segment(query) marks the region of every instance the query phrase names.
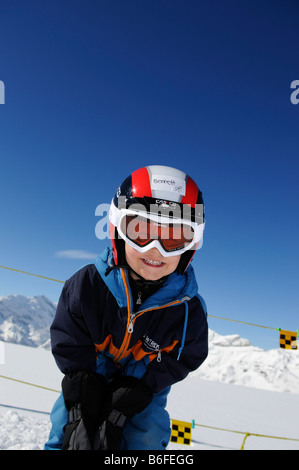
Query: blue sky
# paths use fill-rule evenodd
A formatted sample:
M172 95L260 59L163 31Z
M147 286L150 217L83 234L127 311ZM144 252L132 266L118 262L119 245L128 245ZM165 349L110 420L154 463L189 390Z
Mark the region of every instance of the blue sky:
M299 5L292 1L186 0L96 0L12 0L0 2L0 79L5 85L5 104L0 106L0 265L65 280L90 259L58 257L57 252L75 250L92 254L101 252L109 240L100 241L95 237L96 207L102 203L109 203L117 187L134 169L151 164L163 164L177 167L191 175L202 189L206 207L206 228L203 247L196 255L194 261L200 292L205 299L210 314L268 326L294 330L299 329L298 248L299 231L298 212L298 169L299 106L291 103L291 82L299 80L298 49L299 31L298 27ZM0 269L0 296L17 293L28 296L44 294L54 301L58 300L62 285ZM210 318L210 327L221 334L240 334L262 348L278 347L278 336L276 332Z

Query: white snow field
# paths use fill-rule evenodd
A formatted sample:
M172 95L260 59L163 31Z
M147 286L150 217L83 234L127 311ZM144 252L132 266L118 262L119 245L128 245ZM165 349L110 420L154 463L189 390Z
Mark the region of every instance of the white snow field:
M254 388L228 384L202 379L199 374L193 373L186 379L172 387L168 402L168 410L171 418L189 422L195 421L195 426L192 430L192 439L191 446L170 443L167 449L194 450L223 450L240 449L245 435L197 425L201 425L249 433L293 439L297 441L250 436L246 439L244 450L255 449L299 449L299 395L286 392L267 391ZM0 450L42 450L50 429L49 413L59 393L0 377ZM62 376L55 364L50 352L43 349L9 343L5 343L5 364L0 365L0 375L31 383L59 391Z
M209 357L199 369L191 374L183 381L173 386L169 396L167 408L171 418L188 422L195 421L190 446L170 443L167 449L188 451L207 450L240 450L246 433L252 434L245 439L244 450L299 450L299 350L289 351L278 349L266 351L251 345L249 341L236 335L221 336L210 330L209 345ZM19 296L0 297L0 450L42 450L47 439L50 429L49 414L60 390L62 375L56 365L49 348L49 327L55 312L55 306L43 296L31 298Z

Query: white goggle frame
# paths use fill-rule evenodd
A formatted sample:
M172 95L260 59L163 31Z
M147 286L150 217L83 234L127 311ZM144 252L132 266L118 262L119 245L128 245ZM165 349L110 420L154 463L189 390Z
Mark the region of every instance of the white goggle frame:
M156 214L152 214L142 211L120 208L122 209L117 208L112 200L109 213L109 220L117 229L119 234L127 244L141 253L145 253L153 248L157 248L160 253L163 257L169 257L183 254L185 252L190 249L196 250L202 247L203 241L203 234L205 226L205 223L200 224L184 219L179 219L179 218L171 220L171 223L188 225L192 227L194 235L190 243L181 249L170 251L165 250L158 239L155 239L146 245L142 247L137 244L126 236L126 235L121 228L121 221L125 216L130 215L142 216L144 218L149 219L160 224L165 224L169 225L170 221L169 217Z

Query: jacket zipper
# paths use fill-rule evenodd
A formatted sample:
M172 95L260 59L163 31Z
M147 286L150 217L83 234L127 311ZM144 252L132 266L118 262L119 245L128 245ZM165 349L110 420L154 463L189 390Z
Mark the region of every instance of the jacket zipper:
M126 293L127 301L128 318L126 330L121 346L119 352L114 359L115 362L117 362L121 359L123 354L126 350L129 343L130 337L131 332L132 334L133 328L133 322L134 316L133 311L131 314L131 307L132 303L130 293L126 276L126 274L123 268L120 268L121 274L124 284Z
M149 311L158 309L165 308L172 305L181 304L185 300L190 298L185 296L183 299L174 301L164 305L155 307L151 307L137 313L131 312L131 307L132 303L126 275L126 274L123 268L121 268L121 273L125 288L127 299L128 318L126 331L124 337L121 347L118 354L114 359L115 362L119 362L122 358L123 354L127 349L127 347L130 341L130 336L134 329L134 322L136 318L140 316L144 313ZM157 361L160 362L161 360L161 350L158 351Z

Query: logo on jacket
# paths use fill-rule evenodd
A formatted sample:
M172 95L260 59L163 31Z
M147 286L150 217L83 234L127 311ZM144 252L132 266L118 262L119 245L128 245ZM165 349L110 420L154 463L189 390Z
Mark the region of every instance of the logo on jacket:
M155 351L160 350L160 346L155 341L150 338L149 338L147 334L144 335L144 340L143 342L144 346L153 351Z

